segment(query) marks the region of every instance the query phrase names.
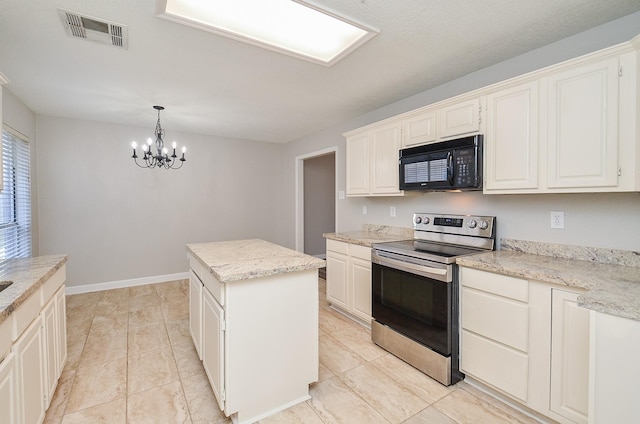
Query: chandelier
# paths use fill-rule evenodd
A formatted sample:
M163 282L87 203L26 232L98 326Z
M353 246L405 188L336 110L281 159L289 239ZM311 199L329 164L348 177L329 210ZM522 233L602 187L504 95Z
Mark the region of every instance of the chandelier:
M138 166L144 168L154 168L179 169L186 160L185 157L186 147L182 147L182 156L178 159L176 152L177 143L174 141L172 144L172 154L168 155L168 150L164 145L164 131L161 127L160 120L160 111L164 110L164 106L153 106L158 112L158 118L155 130L155 143L156 153L152 153L153 138L147 138L147 144L142 144L142 150L144 154L142 160L142 164L138 162L138 156L136 151L137 147L136 141L132 142L133 153L132 157Z

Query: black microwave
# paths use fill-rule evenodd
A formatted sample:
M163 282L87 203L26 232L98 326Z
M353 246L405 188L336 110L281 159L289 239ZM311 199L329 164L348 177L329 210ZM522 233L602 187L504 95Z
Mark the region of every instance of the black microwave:
M434 191L457 190L482 190L482 135L476 135L467 137L428 144L400 150L399 165L399 190L417 190Z

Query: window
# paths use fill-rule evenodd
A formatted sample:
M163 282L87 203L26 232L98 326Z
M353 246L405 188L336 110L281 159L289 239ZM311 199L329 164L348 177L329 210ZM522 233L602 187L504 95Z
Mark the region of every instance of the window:
M0 260L10 258L22 258L31 256L31 205L30 182L30 147L26 137L5 127L2 134L3 189L0 193Z

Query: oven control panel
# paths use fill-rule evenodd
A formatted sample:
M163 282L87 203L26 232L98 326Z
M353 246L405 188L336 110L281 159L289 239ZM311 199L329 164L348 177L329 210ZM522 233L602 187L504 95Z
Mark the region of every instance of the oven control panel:
M425 213L415 213L413 217L413 226L415 231L427 231L439 233L451 234L491 238L495 236L494 232L495 228L495 217L489 216L455 215L448 215Z

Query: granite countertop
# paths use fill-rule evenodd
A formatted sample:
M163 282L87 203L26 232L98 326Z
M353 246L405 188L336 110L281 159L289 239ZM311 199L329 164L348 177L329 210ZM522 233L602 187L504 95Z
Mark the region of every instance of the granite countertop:
M299 271L322 268L326 265L324 260L258 239L188 244L187 248L220 282L225 283Z
M357 231L334 233L327 233L323 234L324 238L370 247L375 243L405 240L413 239L413 229L409 228L385 226L378 225L364 224L361 230Z
M468 267L515 277L571 287L586 290L578 296L578 305L596 311L640 321L640 267L636 266L635 257L640 258L639 252L617 251L609 249L598 249L537 243L533 244L528 241L527 245L509 240L502 243L503 250L456 258L457 264ZM588 251L588 255L580 256L580 251Z
M0 324L6 320L19 306L41 287L43 283L49 279L68 259L68 255L50 255L30 258L10 259L0 261L0 281L10 281L14 283L0 293Z

